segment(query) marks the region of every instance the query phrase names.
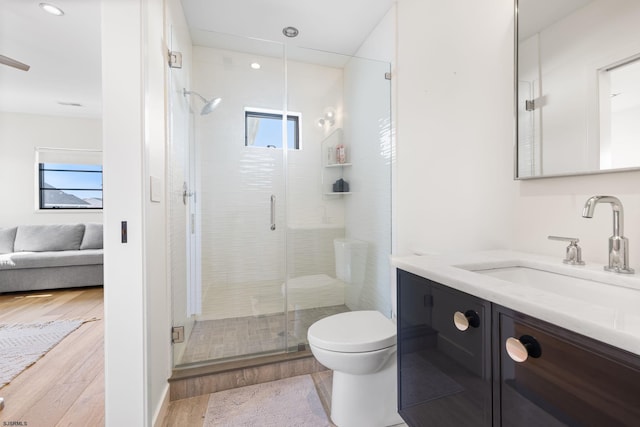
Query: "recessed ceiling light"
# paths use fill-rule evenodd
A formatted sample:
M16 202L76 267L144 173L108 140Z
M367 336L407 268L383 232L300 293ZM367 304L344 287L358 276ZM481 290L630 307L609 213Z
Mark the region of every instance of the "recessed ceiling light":
M56 6L53 5L48 3L40 3L39 6L41 8L45 11L51 14L56 16L60 16L64 15L64 11Z
M261 68L261 65L259 63L255 62L254 62L250 64L250 67L255 70L257 70Z
M291 38L295 37L299 34L299 30L297 28L290 26L283 28L282 32L286 37L290 37Z

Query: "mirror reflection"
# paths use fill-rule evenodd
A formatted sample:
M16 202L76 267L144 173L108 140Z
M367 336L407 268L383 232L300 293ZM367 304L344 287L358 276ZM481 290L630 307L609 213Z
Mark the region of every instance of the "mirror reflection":
M640 3L636 0L517 0L517 99L518 121L516 178L521 179L565 175L574 175L640 168L640 63Z

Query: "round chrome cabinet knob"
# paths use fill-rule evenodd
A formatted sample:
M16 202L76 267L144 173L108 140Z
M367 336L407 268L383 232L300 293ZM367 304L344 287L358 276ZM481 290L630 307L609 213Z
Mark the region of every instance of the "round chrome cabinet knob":
M463 313L459 311L456 311L453 318L454 324L457 329L461 331L466 331L469 327L476 328L480 326L480 320L479 316L474 310L468 310Z
M506 350L510 358L516 362L521 363L525 361L530 357L537 358L541 356L541 348L538 342L532 337L528 335L524 335L519 338L510 337L506 340L505 345Z

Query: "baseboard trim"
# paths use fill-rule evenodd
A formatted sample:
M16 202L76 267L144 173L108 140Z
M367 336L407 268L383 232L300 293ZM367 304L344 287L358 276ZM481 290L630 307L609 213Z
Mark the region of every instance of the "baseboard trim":
M170 385L171 384L167 383L164 388L162 401L154 415L152 426L157 427L162 427L163 423L166 418L168 414L169 405L170 401Z

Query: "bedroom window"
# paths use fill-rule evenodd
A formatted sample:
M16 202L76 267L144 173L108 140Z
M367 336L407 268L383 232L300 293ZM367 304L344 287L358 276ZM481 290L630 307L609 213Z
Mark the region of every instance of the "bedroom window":
M83 149L51 148L37 147L35 162L37 176L36 181L36 207L40 210L74 210L78 209L87 210L103 210L103 183L102 154L101 150Z
M39 163L39 209L102 209L103 205L102 190L102 165Z
M245 146L251 147L277 148L282 149L283 142L282 127L283 113L278 111L246 108L245 111ZM296 150L300 149L300 144L299 131L301 114L289 112L286 117L287 119L287 145L289 150Z

